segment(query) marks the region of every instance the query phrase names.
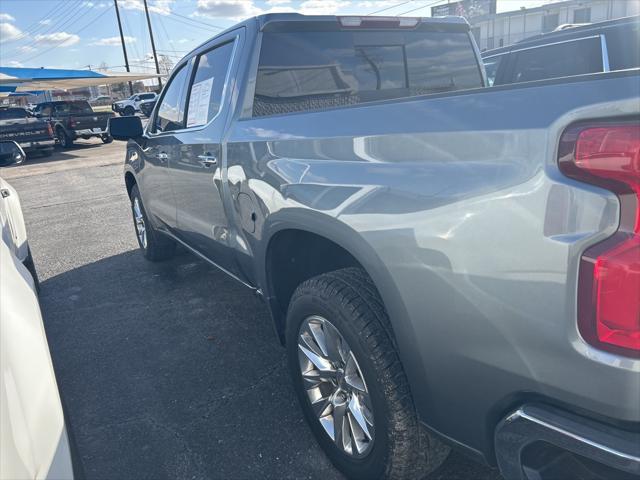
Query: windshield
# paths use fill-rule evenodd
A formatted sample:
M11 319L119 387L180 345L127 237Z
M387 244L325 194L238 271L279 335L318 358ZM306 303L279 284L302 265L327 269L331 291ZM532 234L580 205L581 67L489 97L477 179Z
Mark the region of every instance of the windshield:
M9 108L0 110L0 120L15 119L27 118L31 116L25 109L21 108Z
M91 106L85 101L76 101L72 102L68 102L56 105L57 112L63 114L89 114L93 113Z

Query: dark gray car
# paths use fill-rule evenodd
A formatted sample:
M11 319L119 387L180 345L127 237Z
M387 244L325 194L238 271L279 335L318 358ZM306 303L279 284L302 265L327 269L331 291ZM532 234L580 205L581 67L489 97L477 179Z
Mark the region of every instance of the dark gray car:
M140 248L148 260L165 260L181 244L253 290L269 305L277 337L286 345L293 382L308 423L330 459L351 478L418 478L441 464L451 445L500 468L508 478L525 478L525 471L562 479L584 469L598 475L628 475L640 473L638 430L640 420L639 259L640 109L637 70L581 76L569 81L526 82L515 86L487 88L480 56L465 20L364 17L307 17L285 13L249 19L203 44L177 64L145 129L138 117L111 119L111 132L116 139L129 139L124 174Z

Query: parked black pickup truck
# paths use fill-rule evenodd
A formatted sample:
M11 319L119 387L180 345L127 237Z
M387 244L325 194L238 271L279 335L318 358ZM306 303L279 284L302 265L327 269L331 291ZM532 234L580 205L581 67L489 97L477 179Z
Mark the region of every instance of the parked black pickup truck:
M26 153L37 151L47 156L51 154L55 145L55 141L52 128L50 124L40 119L34 117L23 108L16 108L13 107L0 109L0 141L14 141L18 143Z
M109 143L113 140L107 132L107 122L114 115L109 112L94 112L92 108L87 101L56 101L37 104L33 113L38 117L47 120L52 127L58 142L64 149L72 146L73 142L79 138L88 139L92 137L100 137L104 143Z

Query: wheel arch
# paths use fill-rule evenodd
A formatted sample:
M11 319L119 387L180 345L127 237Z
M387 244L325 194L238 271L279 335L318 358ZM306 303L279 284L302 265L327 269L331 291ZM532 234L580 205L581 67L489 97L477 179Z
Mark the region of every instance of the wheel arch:
M129 198L131 198L131 193L134 186L137 185L137 180L132 171L126 170L124 175L124 179L127 192Z
M363 236L344 222L319 212L302 209L288 209L270 215L269 221L262 232L262 251L258 253L258 283L263 291L264 297L268 304L278 338L284 343L282 334L286 319L286 310L288 305L282 305L282 299L277 298L276 277L273 273L276 269L282 274L286 274L281 265L275 263L278 243L293 232L321 240L335 247L327 250L330 253L338 251L344 254L343 259L348 259L350 263L327 260L322 271L310 276L333 270L337 263L339 268L357 266L363 269L370 278L378 291L389 316L392 330L391 335L412 386L419 380L424 373L413 327L410 321L399 290L389 270L375 250ZM319 256L321 260L328 257Z

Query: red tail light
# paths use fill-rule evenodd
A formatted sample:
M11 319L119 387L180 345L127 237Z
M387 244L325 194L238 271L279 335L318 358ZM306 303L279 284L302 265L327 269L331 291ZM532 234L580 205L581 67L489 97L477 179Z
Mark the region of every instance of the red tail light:
M52 138L54 135L53 129L50 123L47 123L47 127L48 133Z
M603 187L617 194L620 201L620 222L618 230L612 237L586 250L581 258L578 289L578 322L581 333L587 342L605 350L640 358L640 123L629 124L588 126L568 129L561 138L559 165L563 173L578 180Z

